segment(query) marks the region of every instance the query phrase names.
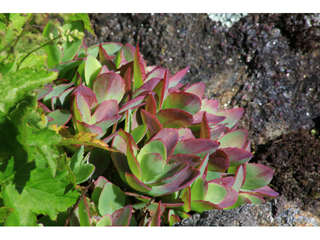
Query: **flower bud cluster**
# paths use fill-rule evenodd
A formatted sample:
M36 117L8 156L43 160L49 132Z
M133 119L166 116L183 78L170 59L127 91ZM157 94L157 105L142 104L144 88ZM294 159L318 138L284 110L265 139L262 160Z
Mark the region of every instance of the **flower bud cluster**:
M59 36L60 38L57 44L58 47L62 49L64 42L68 42L67 41L71 42L75 40L76 39L80 39L84 37L84 33L83 32L79 32L78 29L77 29L70 31L70 29L66 30L68 31L64 30L60 25L58 31L59 32ZM49 38L51 40L53 39L53 35L54 34L50 33Z

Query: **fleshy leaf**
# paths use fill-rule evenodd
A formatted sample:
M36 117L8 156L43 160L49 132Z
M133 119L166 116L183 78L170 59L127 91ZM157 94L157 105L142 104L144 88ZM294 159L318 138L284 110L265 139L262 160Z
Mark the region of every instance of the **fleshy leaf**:
M236 130L228 133L218 140L220 143L220 147L218 148L226 148L230 147L235 148L243 148L244 144L245 144L248 133L247 130L241 129L240 130Z
M86 59L85 64L84 72L85 76L85 80L87 87L88 87L92 89L93 83L97 77L99 73L102 66L101 65L99 61L94 57L89 54Z
M222 122L219 124L227 124L226 127L231 128L229 129L233 128L240 119L242 116L244 112L244 109L242 108L234 108L232 109L220 111L215 114L218 116L224 116L227 118Z
M186 92L191 93L197 95L201 100L203 97L203 95L205 91L205 84L201 82L193 84L191 86L184 90L184 92Z
M125 84L123 78L119 75L114 72L110 72L99 75L93 83L93 92L96 94L98 101L99 104L106 100L115 99L119 104L123 97L125 90Z
M89 205L88 207L87 201L85 195L80 202L79 205L79 214L80 226L92 226L90 222Z
M74 172L76 180L76 183L79 184L84 182L88 180L92 175L95 169L95 166L91 164L83 164L76 168L75 168Z
M232 187L234 185L235 181L234 177L224 177L222 178L218 178L210 181L210 183L214 183L225 186L230 187Z
M220 144L216 142L209 139L188 139L186 140L180 140L177 145L174 151L174 155L179 153L186 154L195 155L204 158L206 154L210 154L214 152L215 152L219 145Z
M163 79L164 77L165 72L166 70L162 68L158 67L157 67L150 72L148 74L145 80L144 81L146 82L153 78Z
M218 205L208 201L201 200L191 201L191 209L194 211L201 213L205 211L207 211L217 209L222 209L222 208L218 206Z
M140 179L144 182L147 182L152 179L163 171L164 163L164 162L160 154L158 153L150 153L142 156L139 164L141 169L142 174L142 178Z
M192 124L193 120L193 116L189 113L183 110L177 109L164 109L166 110L161 110L156 114L157 118L164 128L175 128L188 127Z
M151 188L146 185L138 179L135 175L131 174L130 174L126 172L125 174L125 178L129 186L136 190L140 192L147 192L151 190Z
M244 170L242 165L240 165L238 169L234 178L234 183L232 187L235 191L239 192L239 191L241 188L243 184L245 177L245 175Z
M147 132L147 124L143 124L139 126L132 131L131 134L134 140L137 144L140 142Z
M147 137L149 138L153 136L159 132L159 131L163 129L162 125L161 124L157 118L148 112L143 109L141 109L141 117L143 121L143 123L147 125L148 128L147 133Z
M207 193L208 189L208 182L204 179L202 177L198 177L193 183L191 187L191 199L192 201L199 200L203 200L205 197Z
M179 140L179 134L177 130L178 129L170 128L165 128L167 129L160 130L152 139L152 140L161 139L164 143L166 148L167 154L167 159L169 159L174 151L174 149L176 146Z
M267 185L271 182L273 175L273 170L270 168L261 164L256 164L252 163L246 165L246 174L245 178L246 180L243 186L241 187L244 189L256 189L261 188Z
M215 183L209 182L207 194L204 200L209 201L215 204L221 208L223 208L231 206L236 202L238 197L238 193L233 189L229 187L220 185Z
M201 111L206 111L207 113L216 114L218 112L219 102L217 100L213 99L207 100L208 99L203 99L202 102L201 107Z
M158 206L158 207L153 216L152 219L150 226L160 226L161 221L160 216L161 218L161 201L160 199Z
M250 200L240 193L238 194L238 198L237 200L232 206L224 208L225 209L233 209L245 204L251 204L252 202Z
M180 81L188 71L188 70L190 66L187 67L178 72L173 76L170 78L169 79L169 84L168 88L175 87Z
M126 196L120 188L110 182L106 182L101 192L98 205L98 210L101 216L105 215L106 214L110 214L114 213L114 211L121 209L125 204L125 200Z
M227 154L230 162L230 166L238 166L242 164L247 163L253 156L253 154L243 149L237 148L229 147L227 148L221 148L221 150Z
M248 193L242 193L244 192L240 193L240 194L250 200L252 204L260 204L265 203L265 200L261 197L257 195Z
M68 123L71 118L72 115L71 112L65 109L58 109L58 110L51 112L46 116L48 116L54 119L54 120L49 122L48 125L49 126L56 124L57 124L57 127L64 126Z
M137 157L138 162L140 162L145 154L153 153L157 153L160 154L162 159L164 163L166 162L166 158L167 154L166 149L164 142L160 139L155 139L157 140L152 140L143 146L140 151Z
M112 117L118 114L118 102L115 100L107 100L105 101L104 101L99 105L95 111L92 116L92 124L93 124L100 121L110 117Z
M112 226L129 226L130 221L132 214L132 206L130 205L128 205L120 209L115 211L112 215Z
M98 102L95 93L88 87L81 85L80 85L75 88L73 94L72 92L71 100L72 100L75 94L79 92L83 95L87 102L89 106L90 110L95 108L98 104Z
M156 78L152 78L152 79L147 82L146 82L138 89L136 89L135 93L134 91L133 97L136 97L146 92L150 92L154 90L155 87L159 84L160 80L161 79Z
M178 154L171 156L171 157L168 163L171 164L176 163L180 163L187 162L190 166L195 167L200 166L198 165L202 163L202 159L199 157L194 155L184 154Z
M99 48L100 44L105 51L110 56L116 53L122 46L122 44L120 43L109 42L107 43L97 44L92 46L87 49L87 54L89 54L93 56L93 57L97 57L98 55Z
M102 227L107 226L112 226L112 222L111 215L107 214L106 214L97 222L96 226Z
M201 105L201 101L199 97L198 96L191 93L183 92L178 92L180 93L172 92L174 93L169 94L163 103L162 109L173 109L171 108L183 110L193 115L197 113L200 109Z
M215 153L210 154L209 159L208 166L208 170L211 171L216 171L224 173L228 168L230 166L229 159L228 155L224 152L219 149L214 152Z
M139 163L138 163L133 150L131 141L130 138L127 144L127 156L128 164L133 174L140 180L141 180L141 176L143 171L140 168Z
M246 191L245 189L241 189L240 193L241 192L247 192L260 195L266 197L275 197L279 195L279 193L278 193L272 189L268 186L265 186L257 189L251 190Z
M106 65L109 70L116 70L116 66L115 65L111 59L110 57L100 43L99 48L99 55L100 61L102 65Z
M210 133L208 121L206 115L206 111L203 115L201 124L200 137L201 138L206 139L210 139Z
M143 80L145 76L144 68L141 61L141 56L139 52L139 45L137 44L135 53L134 58L134 89L136 89L140 88L143 84Z

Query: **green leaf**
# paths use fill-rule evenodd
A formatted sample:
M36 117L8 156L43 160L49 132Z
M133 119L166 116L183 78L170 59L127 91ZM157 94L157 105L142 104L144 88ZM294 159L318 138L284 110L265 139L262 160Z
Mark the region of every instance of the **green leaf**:
M77 150L72 156L70 162L70 167L73 172L77 167L79 167L80 166L83 159L84 150L84 146L82 145L81 147L77 149Z
M246 178L244 185L241 187L244 189L257 189L263 187L267 185L271 182L273 175L273 170L270 168L261 164L256 164L252 163L246 165L246 171L245 180Z
M99 227L108 226L112 226L112 220L110 215L108 214L105 215L98 221L96 226L101 226Z
M37 219L35 214L48 214L52 220L56 219L58 213L66 210L76 202L79 195L76 191L70 189L70 184L65 179L67 171L57 173L56 177L53 179L49 169L33 169L30 174L30 179L26 182L25 186L20 186L18 183L16 184L11 183L4 188L0 195L3 200L6 207L14 209L10 216L6 219L6 226L35 226ZM19 194L18 189L22 192Z
M145 135L147 131L147 124L143 124L139 126L133 130L132 131L130 134L131 134L135 142L138 144L142 139Z
M153 140L146 144L140 151L137 157L138 162L140 163L142 159L143 156L147 154L154 153L159 153L161 156L163 161L166 162L166 148L162 140L158 139L160 140Z
M158 153L150 153L142 156L139 164L141 169L142 175L141 181L146 182L155 177L159 174L162 173L164 166L164 162L160 154Z
M63 49L63 56L61 60L61 62L66 62L72 60L80 48L80 47L82 43L82 39L74 38L74 40L72 42L68 41L64 42ZM70 32L77 29L79 32L83 32L83 22L81 21L74 21L66 24L64 24L62 28L66 31L70 30Z
M80 226L91 226L90 219L89 209L85 195L81 200L79 204L79 214Z
M110 214L110 215L115 211L120 209L125 206L125 200L126 196L119 187L115 185L110 182L107 182L104 186L100 196L98 206L99 214L102 216L106 214Z
M1 207L0 210L0 223L5 221L6 218L12 213L13 209L9 208L4 206L5 207Z
M19 101L26 97L29 93L31 91L38 87L42 86L44 84L49 83L56 79L58 73L56 72L36 71L32 69L25 68L18 71L2 77L0 75L0 96L1 100L0 107L0 123L3 117L3 116L7 114L10 108L16 104Z
M50 44L43 47L43 48L46 52L48 54L47 63L49 68L51 68L61 62L62 55L62 51L57 45L57 41L54 41L53 44ZM44 37L49 38L50 33L52 33L53 37L55 38L59 36L58 29L54 27L54 23L53 22L49 22L45 27L42 34L43 36Z
M76 179L76 183L79 184L80 184L88 180L92 175L95 169L95 166L91 164L84 164L82 165L81 165L74 170L75 177Z
M94 81L97 77L101 68L102 67L100 63L97 59L90 55L88 55L85 62L85 66L84 70L85 80L87 86L92 89L93 83Z
M88 14L84 13L70 13L72 14L67 14L67 16L65 18L65 23L67 23L71 21L75 21L80 20L84 23L84 28L87 30L96 37L96 36L93 29L92 30L92 26L90 22L90 18L89 18Z
M192 201L199 200L204 200L205 197L207 193L208 189L208 184L206 180L200 177L194 181L194 182L191 187L191 199Z
M31 67L37 70L40 70L44 68L45 65L46 67L46 63L48 56L43 54L43 55L35 53L32 53L24 60L20 66L20 70L21 69L28 67Z

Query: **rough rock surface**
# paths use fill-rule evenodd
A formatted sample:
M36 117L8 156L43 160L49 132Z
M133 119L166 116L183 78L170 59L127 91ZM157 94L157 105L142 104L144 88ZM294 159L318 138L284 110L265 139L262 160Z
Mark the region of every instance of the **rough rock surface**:
M225 210L217 210L205 211L200 214L194 214L191 218L184 219L180 222L175 224L174 226L320 226L320 219L309 213L301 210L297 205L290 203L283 197L277 197L271 201L260 205L243 205L235 209Z
M320 129L320 14L249 14L228 28L222 24L211 20L207 14L89 14L97 39L89 35L85 40L88 46L104 42L114 42L129 43L134 46L138 43L143 56L149 65L159 65L169 69L172 74L190 65L189 72L183 80L193 83L202 81L206 84L206 97L219 99L220 109L242 107L246 110L239 127L248 130L248 138L252 140L252 150L255 154L251 162L259 162L274 169L274 177L270 186L290 201L296 202L301 209L320 217L320 189L319 185L320 171L319 167L320 161L319 135ZM311 129L316 131L315 135L310 134Z

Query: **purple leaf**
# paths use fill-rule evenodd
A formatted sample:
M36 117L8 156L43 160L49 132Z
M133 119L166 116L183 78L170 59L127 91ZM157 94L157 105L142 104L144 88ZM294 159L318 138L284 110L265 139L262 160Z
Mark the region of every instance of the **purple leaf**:
M51 85L44 85L43 88L42 88L36 90L37 94L37 99L38 101L45 97L48 94L53 90L53 84L49 84Z
M195 137L192 133L191 129L187 128L179 128L178 130L179 136L179 140L195 139Z
M131 97L131 68L129 67L127 71L126 71L123 80L124 78L125 86L125 93L123 98L123 100L124 98L126 103Z
M209 125L214 124L220 123L226 118L223 116L217 116L207 112L202 111L198 111L193 117L193 125L198 124L202 122L202 119L205 112L206 114L207 120Z
M224 173L229 167L230 166L229 159L228 155L225 152L218 149L214 153L210 154L209 159L208 166L208 170L211 171L215 171Z
M132 214L132 210L133 210L131 205L128 205L120 209L115 211L112 215L112 226L129 226Z
M201 111L206 111L207 113L216 114L218 111L219 104L218 100L213 99L207 100L209 99L203 99L202 102L201 107Z
M187 163L191 166L196 168L197 167L202 163L202 159L199 157L194 155L184 154L178 154L171 156L171 157L168 163L171 164L178 163L182 163L186 162Z
M270 168L261 164L256 164L252 163L246 165L246 177L245 175L246 180L243 186L241 187L244 189L256 189L261 188L269 184L272 179L273 175L273 170Z
M115 65L112 61L110 57L100 43L99 48L99 55L100 61L102 65L106 65L109 70L116 70L116 66Z
M184 92L186 92L191 93L197 95L201 100L203 97L203 95L205 91L205 84L201 82L193 84L191 86L184 90Z
M107 66L105 65L104 64L101 68L99 73L98 76L102 75L102 74L110 72Z
M202 118L201 127L200 134L200 138L206 139L210 139L210 134L208 121L206 116L206 112L205 111Z
M192 124L193 120L193 116L189 113L183 110L177 109L164 109L166 110L161 110L156 114L157 118L164 128L175 128L188 127Z
M151 79L147 82L146 82L138 89L134 92L133 97L134 98L140 95L141 93L153 91L153 90L157 85L160 81L160 79L158 78L153 78Z
M137 97L133 99L121 106L120 111L119 109L119 114L123 113L124 112L130 108L132 111L135 107L136 108L145 104L146 103L141 103L145 100L146 96L141 96Z
M187 67L178 72L173 76L169 79L169 84L168 88L175 87L180 81L188 71L188 70L190 66Z
M139 180L134 174L130 174L126 172L125 175L126 180L129 186L136 190L140 192L148 192L152 190L152 189Z
M76 125L79 132L85 132L94 133L99 135L103 134L103 132L101 128L101 127L95 125L91 125L84 122L79 122L77 119L76 121Z
M156 102L154 96L151 94L149 94L149 95L146 102L145 109L145 110L151 114L151 115L156 116L157 107L156 106Z
M92 122L93 124L102 120L106 118L112 117L118 114L118 103L116 100L112 99L113 100L107 100L103 102L99 105L95 111L92 116Z
M199 97L197 95L190 93L184 92L174 93L176 92L169 94L163 103L162 109L173 109L171 108L183 110L193 115L197 113L200 109L201 105L201 101Z
M76 92L72 94L74 96L73 100L72 109L71 109L73 113L73 121L76 122L74 121L84 122L88 124L91 124L91 113L88 101L87 100L84 95L80 92Z
M183 170L177 174L174 175L170 178L163 181L158 182L157 185L152 185L152 190L147 194L154 196L157 194L157 196L160 196L168 194L173 192L178 191L190 185L199 175L199 171L191 167L188 167Z
M235 181L234 177L222 177L224 178L220 178L209 181L210 183L214 183L224 186L231 187L233 186Z
M74 90L74 91L71 96L71 102L73 98L79 91L82 94L86 100L88 104L90 109L91 109L95 108L98 104L98 102L95 93L89 88L85 86L81 85L78 85Z
M152 220L150 225L153 226L160 226L161 221L160 216L161 218L161 201L160 199L157 210L155 212L152 217Z
M102 127L101 128L104 134L106 133L107 129L115 123L120 120L121 116L119 115L117 116L109 117L104 119L100 121L95 123L94 125L98 127ZM100 136L98 136L98 138L102 137L102 135Z
M253 194L247 193L242 192L242 193L239 194L248 199L249 199L252 204L260 204L265 203L265 200L261 197L257 195Z
M97 77L95 81L93 83L93 91L96 95L99 104L106 100L108 100L115 99L119 104L123 97L125 90L125 83L122 77L114 72L109 72L101 75Z
M237 148L241 148L241 150L244 146L247 138L248 132L247 130L241 129L240 130L236 130L228 133L218 140L220 143L220 147L218 148L230 148L228 147Z
M220 111L217 113L215 114L218 116L224 116L227 118L222 122L219 124L223 124L227 123L226 127L233 128L242 116L244 112L244 109L242 108L234 108L232 109Z
M144 65L143 67L141 56L139 52L139 45L137 44L134 57L134 89L138 89L139 88L143 85L143 81L145 77Z
M210 139L214 141L218 140L218 139L224 131L225 127L224 125L216 125L211 127L210 128Z
M243 189L241 189L240 193L249 193L256 194L266 197L275 197L279 195L279 193L278 193L272 189L268 186L266 186L256 189L247 191Z
M206 154L210 154L216 151L216 150L219 146L219 143L216 142L209 139L188 139L186 140L180 140L177 145L174 152L174 156L176 154L182 153L185 154L196 155L202 158L204 158Z
M247 163L253 156L253 154L243 149L239 148L227 147L229 148L218 148L227 154L229 158L230 164L230 166L238 166L242 164Z
M177 130L177 129L170 128L166 128L166 129L161 130L151 139L154 140L159 139L163 140L164 143L167 151L167 159L168 161L174 151L174 149L176 146L179 140L179 134Z
M146 79L144 81L145 83L153 78L158 78L159 80L164 78L165 72L166 70L160 67L156 67L156 68L152 70L152 71L148 73Z
M147 134L148 138L152 137L153 136L159 132L159 131L163 129L163 127L157 118L148 112L143 109L141 109L141 118L142 116L143 123L147 124L148 130L147 129Z

